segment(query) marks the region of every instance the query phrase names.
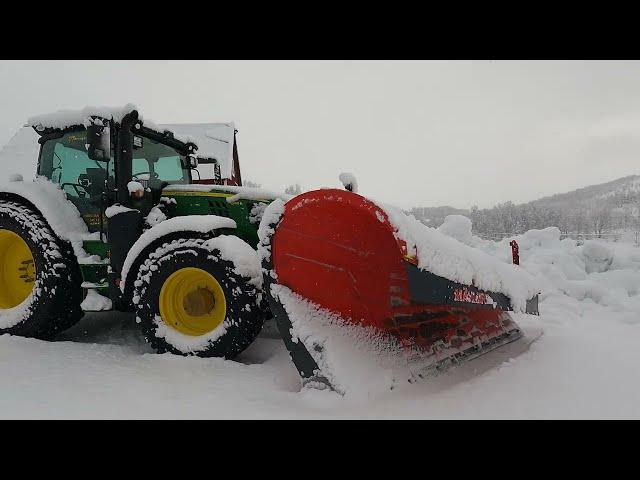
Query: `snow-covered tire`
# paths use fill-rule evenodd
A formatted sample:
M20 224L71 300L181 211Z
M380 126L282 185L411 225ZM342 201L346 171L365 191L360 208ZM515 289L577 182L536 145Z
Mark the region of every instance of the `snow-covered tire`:
M149 255L140 268L134 284L133 301L138 322L146 339L158 353L170 352L181 355L195 355L203 357L216 357L233 358L250 345L261 331L265 315L262 302L260 265L255 251L238 237L222 235L211 239L194 238L174 240L159 247ZM222 314L223 321L211 330L197 335L186 334L171 324L178 325L174 318L162 318L160 305L163 301L163 289L173 274L189 269L196 269L205 272L213 277L223 292L226 308Z
M48 339L76 323L83 315L80 305L82 300L81 277L80 270L71 246L57 237L41 214L32 206L26 202L0 197L0 230L6 235L16 234L26 244L32 256L35 273L32 291L19 305L0 307L0 334L7 334Z

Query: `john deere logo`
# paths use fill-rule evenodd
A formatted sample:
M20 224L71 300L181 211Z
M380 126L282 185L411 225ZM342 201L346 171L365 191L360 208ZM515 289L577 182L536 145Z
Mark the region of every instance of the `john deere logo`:
M82 216L85 222L89 225L99 225L100 223L100 215L98 214L84 214Z

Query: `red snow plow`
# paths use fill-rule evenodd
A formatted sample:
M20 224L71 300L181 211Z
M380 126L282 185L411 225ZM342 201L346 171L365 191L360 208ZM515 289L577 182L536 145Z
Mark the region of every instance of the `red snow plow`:
M354 325L373 328L420 353L430 367L436 369L483 353L520 338L522 333L507 311L512 309L510 299L502 293L483 291L473 286L454 282L418 267L418 258L407 251L407 244L397 236L386 212L376 204L357 194L344 190L324 189L301 194L286 203L278 218L272 221L267 235L262 236L261 247L269 252L263 256L265 287L271 310L299 373L306 380L315 379L328 385L317 355L324 348L296 338L292 311L277 294L277 287L283 286L319 307ZM537 295L527 302L527 313L537 314Z

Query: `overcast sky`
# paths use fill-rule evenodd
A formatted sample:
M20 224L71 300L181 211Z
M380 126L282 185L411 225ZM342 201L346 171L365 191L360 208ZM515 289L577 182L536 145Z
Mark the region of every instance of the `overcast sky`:
M404 207L449 205L466 209L474 204L485 207L509 200L519 203L640 172L640 62L379 61L375 62L331 61L0 61L0 144L5 144L30 115L90 105L121 105L131 102L138 106L143 116L159 123L236 122L243 177L281 191L286 185L298 182L306 189L339 185L338 176L343 170L356 174L362 194Z

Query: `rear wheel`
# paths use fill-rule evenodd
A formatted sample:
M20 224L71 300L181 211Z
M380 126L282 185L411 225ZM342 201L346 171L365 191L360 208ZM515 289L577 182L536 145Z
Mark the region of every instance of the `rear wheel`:
M23 302L29 295L32 291L35 282L36 272L33 255L29 247L19 234L7 229L0 229L0 308L5 309L9 309L17 306Z
M224 237L227 245L231 244L243 251L245 255L255 257L256 272L249 274L221 251L221 244L215 244L216 240L192 239L175 240L158 248L148 257L140 268L134 287L133 303L136 307L136 315L146 339L160 353L169 352L184 355L233 358L251 344L261 330L264 319L264 311L261 307L261 299L259 265L255 251L237 237Z
M0 200L0 334L6 333L23 336L43 338L50 338L78 321L83 316L79 306L81 301L80 275L78 266L70 246L56 236L40 213L28 205L8 200Z

